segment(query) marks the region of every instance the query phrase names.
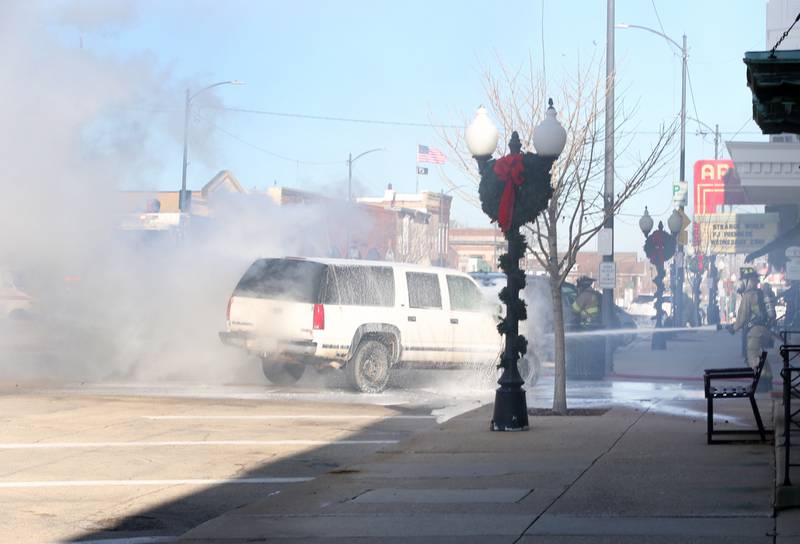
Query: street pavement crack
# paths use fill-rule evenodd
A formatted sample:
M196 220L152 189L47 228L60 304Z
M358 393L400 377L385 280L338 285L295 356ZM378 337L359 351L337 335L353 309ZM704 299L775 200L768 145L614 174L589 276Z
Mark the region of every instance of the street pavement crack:
M649 411L658 401L652 401L631 424L629 424L607 449L602 452L582 471L576 476L572 482L565 486L564 490L555 497L540 514L536 516L532 522L526 527L515 541L514 544L518 543L537 521L544 515L589 471L604 457L613 450L620 441L624 438L631 428L637 424Z

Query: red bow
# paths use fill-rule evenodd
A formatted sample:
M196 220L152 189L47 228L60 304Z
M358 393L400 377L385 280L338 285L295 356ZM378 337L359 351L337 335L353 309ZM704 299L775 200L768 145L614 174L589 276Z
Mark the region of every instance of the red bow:
M653 235L653 243L655 247L656 252L655 259L657 266L663 265L665 258L664 252L665 248L665 242L663 233L660 231L656 231Z
M498 222L503 232L507 232L510 230L513 216L516 194L516 188L522 185L524 179L523 176L524 171L523 158L521 154L510 154L496 161L494 167L494 171L497 176L505 185L501 199L498 214Z

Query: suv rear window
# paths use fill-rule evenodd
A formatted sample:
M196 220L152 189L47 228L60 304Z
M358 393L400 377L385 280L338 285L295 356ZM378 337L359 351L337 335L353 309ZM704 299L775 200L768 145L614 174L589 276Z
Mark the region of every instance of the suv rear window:
M325 288L323 298L324 303L330 304L391 307L395 302L395 288L394 277L392 268L383 266L335 265L329 267L325 283Z
M326 266L318 262L288 259L259 259L253 263L243 276L237 285L233 294L238 296L273 299L307 303L316 303L319 299L321 280Z

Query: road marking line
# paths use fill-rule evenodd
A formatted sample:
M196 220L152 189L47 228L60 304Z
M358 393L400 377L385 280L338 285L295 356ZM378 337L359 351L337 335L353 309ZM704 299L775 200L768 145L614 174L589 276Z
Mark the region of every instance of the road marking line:
M225 446L266 446L289 445L378 445L397 444L399 440L268 440L209 440L205 441L160 441L102 442L54 443L0 443L0 450L47 449L109 448L142 447Z
M53 544L138 544L161 544L177 542L179 536L156 536L154 537L138 537L120 538L96 540L64 541L59 541Z
M314 415L304 414L302 415L173 415L151 416L141 416L145 419L152 420L296 420L300 419L319 420L346 420L350 419L361 420L386 419L386 420L401 419L415 420L418 419L435 419L435 416L429 415L394 415L385 417L378 415L350 415L346 414L338 415Z
M215 479L175 479L153 480L72 480L0 482L0 489L12 489L58 487L92 487L115 486L163 486L186 485L193 486L235 484L277 484L300 483L310 481L313 477L273 477L269 478L247 478Z

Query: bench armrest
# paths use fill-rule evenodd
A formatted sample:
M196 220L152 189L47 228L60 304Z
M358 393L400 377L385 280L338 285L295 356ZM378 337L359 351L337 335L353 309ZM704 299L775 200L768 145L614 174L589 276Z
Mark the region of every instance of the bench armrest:
M741 378L752 379L755 374L753 370L749 368L744 369L742 368L731 368L727 369L707 369L704 374L704 378L708 380L713 379L732 379Z
M753 374L753 369L749 367L732 367L728 368L708 369L704 369L704 374L711 375L723 373L727 374L730 373L734 373Z

